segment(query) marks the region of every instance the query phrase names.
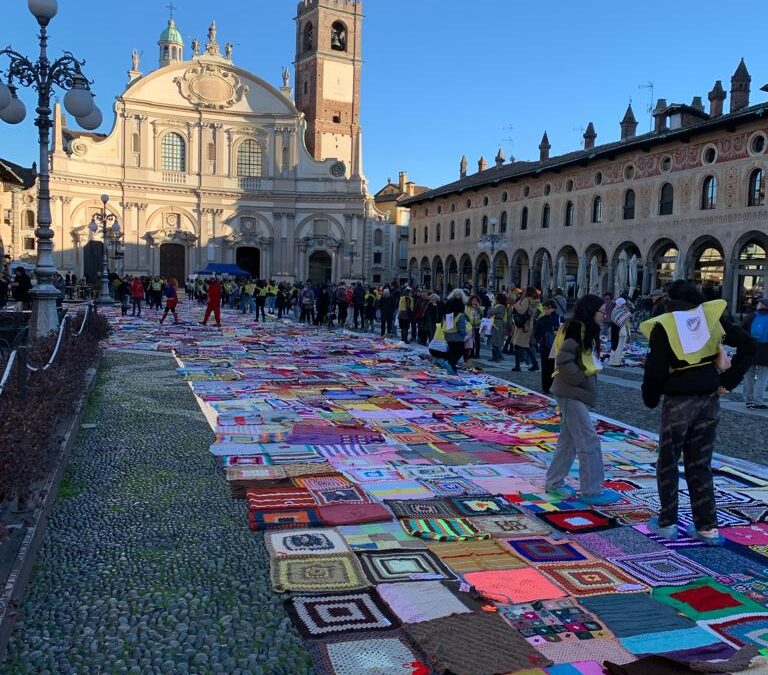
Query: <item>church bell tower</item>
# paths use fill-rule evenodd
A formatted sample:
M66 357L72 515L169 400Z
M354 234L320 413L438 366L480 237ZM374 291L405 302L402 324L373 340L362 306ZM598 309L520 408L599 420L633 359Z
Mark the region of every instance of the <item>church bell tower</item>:
M307 124L306 144L311 154L317 159L337 158L345 164L347 177L362 177L362 147L360 121L360 104L362 4L361 0L302 0L298 5L296 22L297 34L295 68L296 106L304 113Z

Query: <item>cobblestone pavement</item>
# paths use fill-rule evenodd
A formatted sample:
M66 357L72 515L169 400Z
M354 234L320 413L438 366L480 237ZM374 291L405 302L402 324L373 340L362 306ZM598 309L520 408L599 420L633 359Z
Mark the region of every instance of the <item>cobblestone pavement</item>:
M641 398L640 387L643 372L639 369L626 369L607 368L598 377L598 403L595 409L597 413L652 432L658 432L660 421L660 407L653 410L646 408ZM768 415L746 410L740 400L742 395L735 393L725 398L715 447L715 451L723 454L764 464L766 460L766 440L768 436ZM521 372L509 372L514 364L514 357L507 356L502 364L491 363L483 358L480 362L481 367L488 372L536 391L541 392L540 372L529 372L525 366Z
M175 371L176 364L170 357L109 353L103 359L99 382L82 423L96 427L83 429L76 443L61 494L45 533L45 541L0 673L58 674L63 673L246 673L295 674L309 672L309 661L302 642L270 587L267 555L262 538L246 529L246 502L232 500L213 458L206 452L213 436L189 389Z

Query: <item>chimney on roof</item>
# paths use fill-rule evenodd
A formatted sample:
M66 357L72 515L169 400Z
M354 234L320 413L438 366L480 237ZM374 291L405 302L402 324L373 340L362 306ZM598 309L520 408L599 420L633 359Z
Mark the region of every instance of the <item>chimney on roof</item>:
M659 98L652 114L655 120L654 131L658 133L665 131L667 128L667 117L666 113L667 105L666 99Z
M468 164L467 160L466 155L463 155L460 162L460 179L467 177Z
M634 115L631 103L628 106L624 116L620 123L621 133L621 140L625 140L634 137L636 134L638 123Z
M721 116L723 113L723 103L726 98L726 93L722 85L721 80L717 80L713 88L708 95L708 99L710 103L710 111L709 113L711 118L715 118Z
M540 160L538 160L542 162L549 159L551 146L548 137L546 130L542 137L541 141L539 145L540 155Z
M503 150L500 148L495 158L495 163L497 168L499 168L504 165L505 161L505 156Z
M487 166L487 162L483 156L482 155L478 162L478 172L482 172L486 170Z
M584 141L584 149L590 149L594 148L597 135L595 131L593 123L590 121L583 135Z
M750 89L751 77L746 67L743 57L742 57L738 66L731 79L731 91L730 112L732 113L749 106Z
M691 103L691 107L701 112L705 112L705 111L701 96L694 96Z
M407 171L400 171L399 174L399 190L404 193L406 191L407 175Z

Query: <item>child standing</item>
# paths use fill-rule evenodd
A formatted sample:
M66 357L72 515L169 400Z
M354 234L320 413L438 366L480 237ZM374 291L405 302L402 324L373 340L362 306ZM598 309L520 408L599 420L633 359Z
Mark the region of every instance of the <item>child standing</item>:
M164 291L164 294L166 298L166 304L164 312L160 320L161 325L166 318L169 312L173 314L174 319L174 323L179 323L176 309L178 302L177 280L171 276L167 281Z
M621 495L611 490L603 490L604 473L600 439L597 435L589 410L597 402L596 376L600 369L599 354L599 337L606 310L603 299L594 295L586 295L578 301L572 318L560 330L556 339L555 375L551 389L557 400L561 416L560 433L553 458L547 472L545 487L550 495L559 499L567 499L575 495L575 490L564 482L577 456L579 458L580 501L595 505L607 505L620 501Z

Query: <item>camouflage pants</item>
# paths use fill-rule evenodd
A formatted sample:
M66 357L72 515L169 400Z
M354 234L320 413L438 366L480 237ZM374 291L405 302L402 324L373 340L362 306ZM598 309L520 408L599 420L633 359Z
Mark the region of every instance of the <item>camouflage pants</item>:
M663 527L678 523L678 494L679 476L678 463L682 455L691 503L693 520L697 530L707 530L717 527L717 519L711 465L716 430L720 414L720 403L718 393L700 396L681 396L665 397L662 409L659 455L657 462L657 483L661 506L658 523Z

